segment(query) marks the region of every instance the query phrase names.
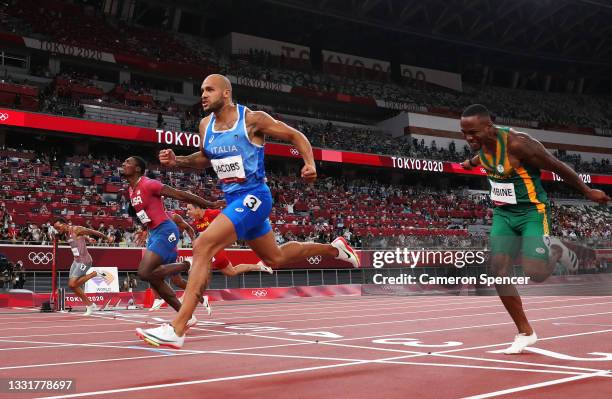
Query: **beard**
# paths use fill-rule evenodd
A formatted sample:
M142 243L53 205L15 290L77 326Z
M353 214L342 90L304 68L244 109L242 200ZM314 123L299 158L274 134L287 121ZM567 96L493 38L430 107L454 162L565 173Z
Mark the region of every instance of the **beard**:
M221 110L224 105L224 103L223 99L219 99L218 101L208 103L208 107L204 108L203 109L205 113L216 112L220 110Z

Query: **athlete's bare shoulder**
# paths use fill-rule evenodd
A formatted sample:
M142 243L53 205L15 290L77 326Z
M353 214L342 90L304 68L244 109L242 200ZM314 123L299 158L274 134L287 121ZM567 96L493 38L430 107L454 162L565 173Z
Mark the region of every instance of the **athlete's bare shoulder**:
M529 134L525 132L520 132L511 127L508 137L508 147L511 152L520 151L524 150L526 146L532 145L537 141Z
M201 120L199 124L199 131L202 135L204 133L210 121L212 113L203 118Z
M525 132L521 132L511 129L508 139L508 152L521 161L532 162L534 157L542 157L547 152L541 142L534 138L529 134Z
M268 118L273 119L270 115L263 111L254 111L247 108L246 107L245 114L245 121L248 127L249 126L256 126L264 120Z

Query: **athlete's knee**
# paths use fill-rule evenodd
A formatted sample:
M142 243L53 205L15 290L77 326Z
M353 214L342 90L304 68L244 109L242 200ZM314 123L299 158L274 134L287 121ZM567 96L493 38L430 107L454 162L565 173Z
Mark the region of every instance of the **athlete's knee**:
M552 270L550 268L548 262L542 261L533 261L529 260L523 262L523 270L525 275L529 277L531 281L539 283L545 281L550 275Z
M235 277L239 274L238 273L235 266L227 266L222 269L220 271L228 277Z
M284 257L282 253L278 253L280 254L269 255L262 257L262 261L265 265L270 267L274 269L283 265L286 263Z
M503 254L494 255L491 261L491 266L492 272L495 277L506 277L509 275L511 268L511 261L507 255Z
M175 274L170 277L170 278L173 283L178 286L183 285L185 283L181 276L179 274Z
M138 272L138 277L143 281L150 282L154 280L154 277L153 272L147 269L139 269Z
M525 275L531 279L529 280L538 283L544 282L550 275L550 273L546 270L525 270Z
M74 290L75 288L79 287L79 284L77 283L77 279L70 279L68 282L68 287Z
M194 257L205 257L212 258L215 253L215 247L217 244L212 237L203 235L198 237L194 243L192 252Z
M510 268L508 265L493 265L492 270L492 274L496 277L505 277L509 276L509 272Z

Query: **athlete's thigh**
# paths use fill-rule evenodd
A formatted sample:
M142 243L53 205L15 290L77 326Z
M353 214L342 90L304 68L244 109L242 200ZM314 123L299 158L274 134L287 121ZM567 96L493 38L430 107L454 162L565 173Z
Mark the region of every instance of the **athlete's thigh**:
M244 240L251 240L264 235L271 229L268 219L272 206L273 202L268 186L262 186L228 198L228 205L223 210L222 214L229 218L233 223L237 239Z
M225 214L219 214L203 233L194 241L193 245L194 255L196 255L201 249L205 247L209 248L213 255L230 245L234 243L237 239L236 231L232 222Z
M520 228L522 239L521 247L523 259L523 267L527 264L544 265L548 262L549 256L549 247L548 238L551 229L550 222L550 215L546 210L540 211L534 209L525 214L521 223Z
M158 255L160 259L160 264L172 263L176 260L179 231L175 223L168 221L158 226L158 227L150 232L149 239L147 243L147 251L152 252Z
M250 248L255 252L257 256L265 262L265 260L278 258L282 256L282 252L276 242L274 234L271 230L269 232L259 237L252 240L246 241Z
M71 265L71 266L69 274L69 278L73 278L76 279L86 275L88 271L91 267L91 265L87 265L87 264L74 261Z
M491 254L491 264L489 274L497 277L501 277L510 276L514 257L504 253Z
M500 255L506 255L512 258L516 257L520 248L520 234L513 228L512 217L506 215L506 212L496 209L493 216L492 228L490 234L490 248L492 258L499 254Z
M163 264L163 260L161 256L155 252L150 250L146 250L140 262L138 269L139 273L146 272L151 272L155 269Z

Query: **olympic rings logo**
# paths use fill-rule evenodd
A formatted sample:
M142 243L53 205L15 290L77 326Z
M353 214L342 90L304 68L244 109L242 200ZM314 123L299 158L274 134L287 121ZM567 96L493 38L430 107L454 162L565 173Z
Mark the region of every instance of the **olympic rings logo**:
M33 264L37 265L42 264L46 265L53 261L53 254L50 252L31 252L28 254L28 258Z
M308 263L312 265L315 264L320 264L322 260L322 257L320 256L313 256L308 258L307 259Z
M0 121L7 121L5 120L9 119L9 114L5 113L0 113Z
M267 296L268 293L267 290L263 289L258 289L260 290L252 290L251 294L254 296L259 297L263 297Z
M298 156L300 155L299 151L295 148L291 148L290 151L291 155Z

